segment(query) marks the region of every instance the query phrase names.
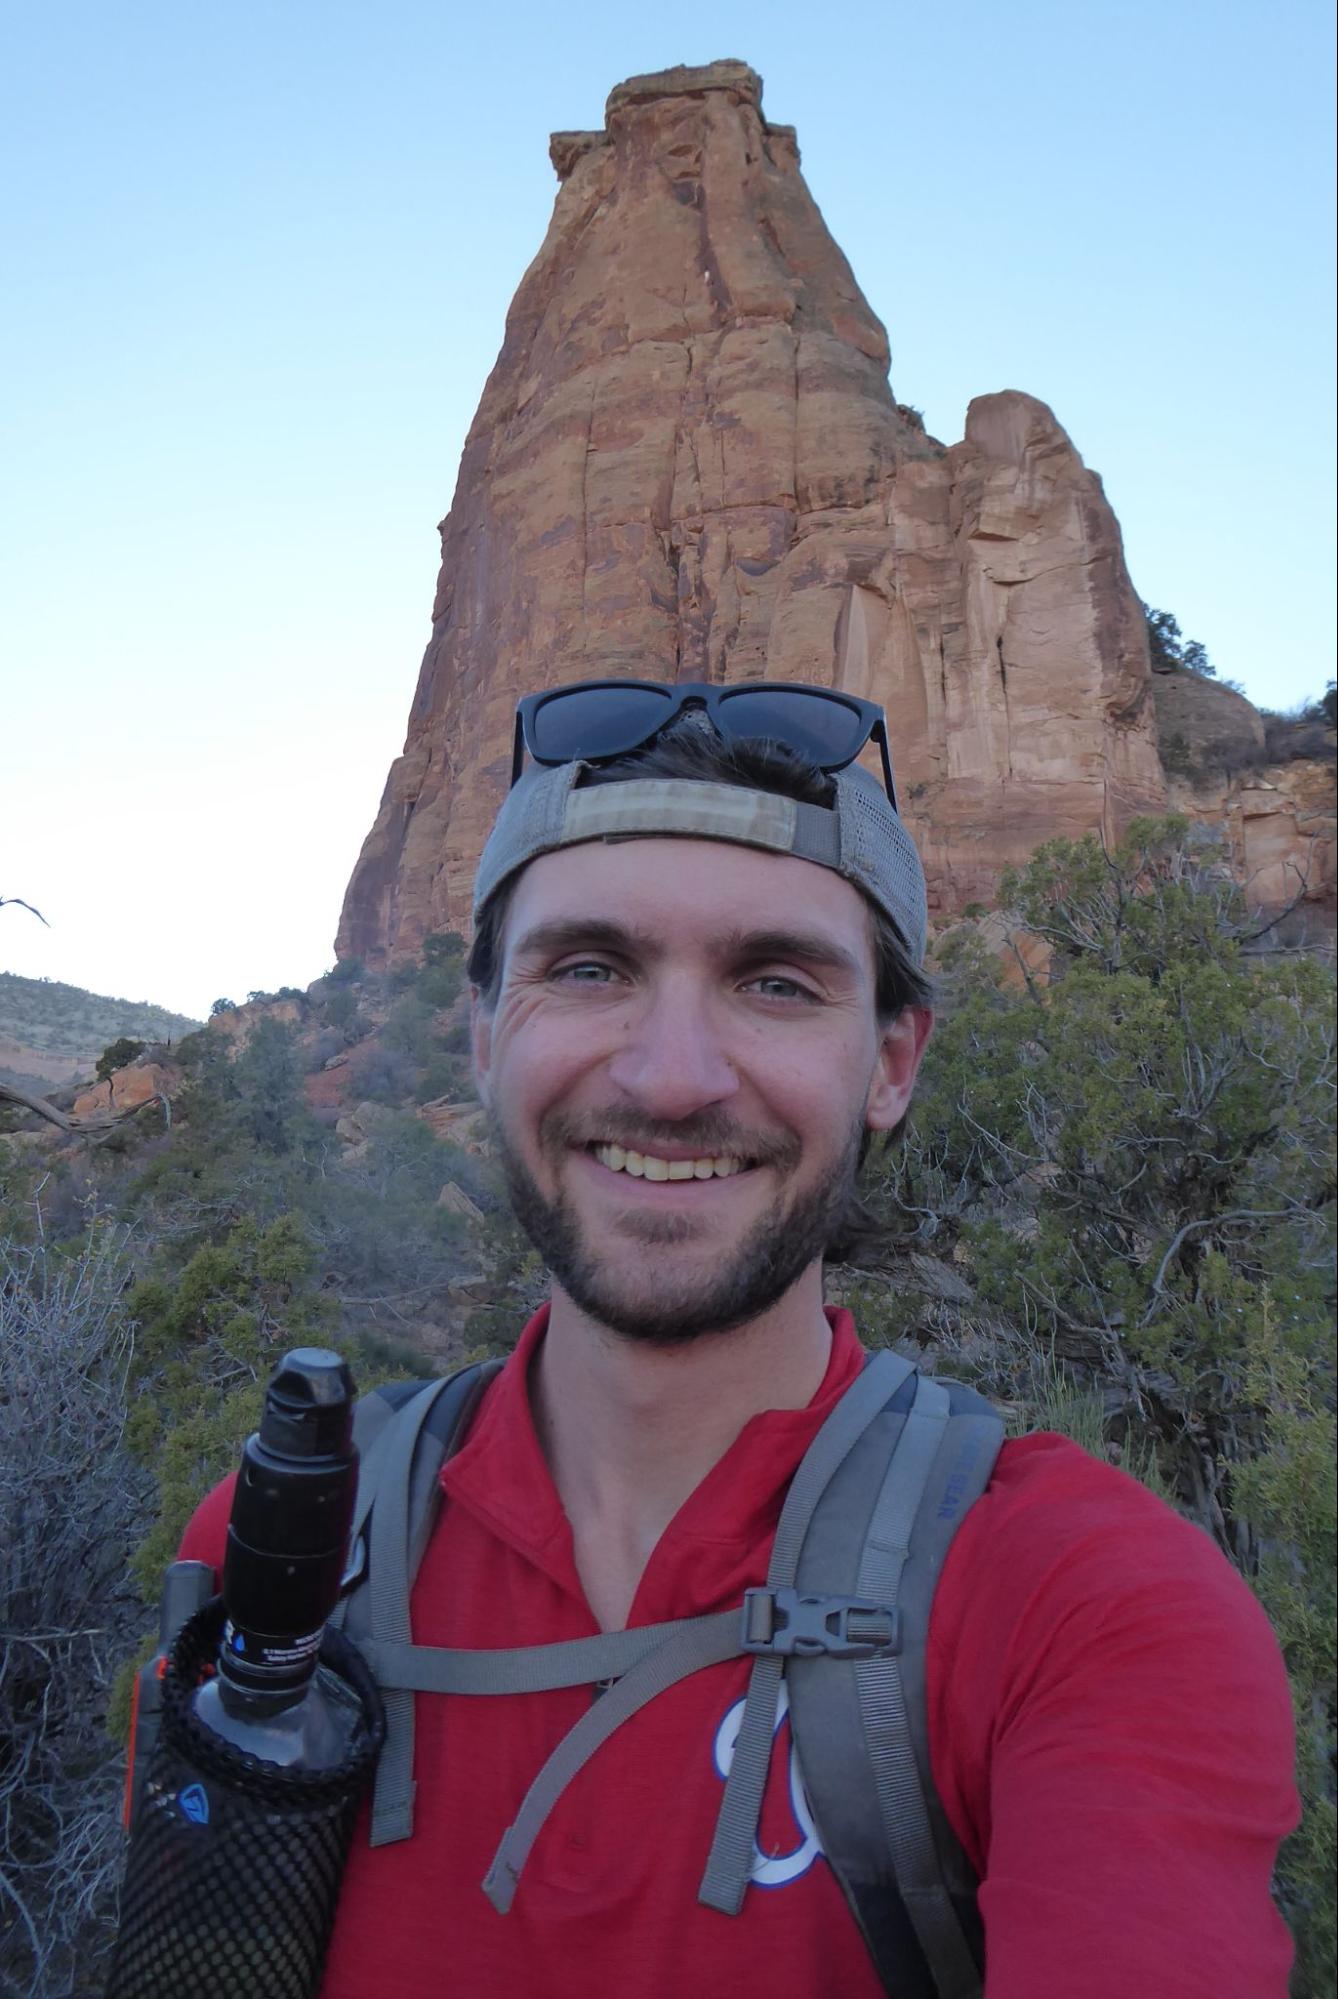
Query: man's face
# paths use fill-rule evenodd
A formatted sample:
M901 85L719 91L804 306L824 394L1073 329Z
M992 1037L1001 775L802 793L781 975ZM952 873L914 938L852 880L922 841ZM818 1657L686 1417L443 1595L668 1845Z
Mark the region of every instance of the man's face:
M535 859L519 879L505 923L500 991L492 1013L475 1005L475 1059L480 1091L491 1112L516 1211L560 1285L588 1315L628 1337L676 1342L743 1323L771 1307L819 1255L850 1194L863 1130L890 1130L907 1106L931 1018L916 1008L885 1029L875 1020L872 930L864 898L836 874L801 860L718 842L649 838L579 846Z

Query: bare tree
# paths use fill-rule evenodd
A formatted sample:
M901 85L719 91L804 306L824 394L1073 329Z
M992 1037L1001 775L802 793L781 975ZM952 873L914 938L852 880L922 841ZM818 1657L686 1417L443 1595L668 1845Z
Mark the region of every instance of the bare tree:
M127 1273L121 1243L105 1228L96 1228L78 1253L64 1253L39 1238L33 1246L0 1245L0 1992L8 1999L71 1999L96 1990L102 1949L109 1938L121 1852L119 1826L120 1756L106 1733L105 1716L112 1675L145 1617L128 1583L127 1559L144 1526L145 1480L122 1448L133 1334L121 1301Z

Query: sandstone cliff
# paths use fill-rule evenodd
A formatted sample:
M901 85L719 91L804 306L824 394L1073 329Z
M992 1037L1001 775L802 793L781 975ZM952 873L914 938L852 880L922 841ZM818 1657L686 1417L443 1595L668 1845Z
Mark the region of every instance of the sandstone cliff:
M602 132L556 134L550 151L561 183L549 232L514 301L500 353L466 444L443 544L432 631L400 756L348 889L336 948L374 966L414 954L429 930L465 927L477 850L508 781L513 706L519 693L594 674L716 680L752 677L834 680L851 586L860 592L870 643L849 684L886 705L903 806L924 853L937 915L991 898L1000 872L1046 837L1118 832L1132 814L1165 806L1142 610L1124 565L1118 525L1095 477L1045 404L1011 391L973 401L963 441L945 450L888 387L888 341L803 183L794 132L763 119L759 78L739 62L636 78L612 91Z
M1335 918L1335 873L1338 860L1334 783L1335 732L1321 724L1268 723L1245 697L1233 689L1191 673L1156 673L1152 679L1161 753L1168 780L1168 804L1190 818L1222 829L1235 871L1252 905L1268 916L1295 907L1276 941L1314 944L1332 936Z

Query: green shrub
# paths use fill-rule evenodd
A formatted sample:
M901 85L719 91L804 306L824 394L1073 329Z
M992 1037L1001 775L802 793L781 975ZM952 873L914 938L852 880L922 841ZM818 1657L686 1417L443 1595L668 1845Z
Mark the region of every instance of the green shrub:
M421 1104L430 1103L444 1099L459 1100L466 1098L471 1092L471 1068L467 1058L442 1051L433 1055L422 1071L414 1090L414 1100Z
M1216 668L1201 642L1185 639L1177 620L1172 614L1145 606L1144 610L1151 663L1155 671L1187 670L1205 677L1216 677Z
M463 989L465 976L463 966L456 961L431 965L426 965L419 974L414 989L417 998L432 1008L440 1010L452 1005Z
M329 1344L337 1329L337 1305L316 1286L316 1253L300 1218L287 1213L262 1229L249 1219L238 1221L216 1242L197 1248L174 1281L160 1276L140 1281L127 1300L139 1327L133 1374L137 1394L126 1432L128 1449L155 1477L157 1495L156 1520L134 1555L134 1571L147 1601L156 1601L164 1567L172 1558L188 1518L203 1494L235 1464L242 1441L258 1421L264 1384L276 1360L293 1345Z
M324 1005L324 1016L328 1023L342 1033L346 1043L351 1044L366 1032L366 1023L359 1011L357 995L350 983L344 983L331 991Z
M109 1045L97 1061L95 1072L97 1079L101 1081L109 1080L114 1072L126 1066L142 1053L146 1045L143 1041L122 1037Z
M434 1007L423 1000L417 989L412 993L401 996L393 1005L381 1033L381 1038L384 1044L408 1056L421 1067L436 1051Z
M1332 971L1314 958L1248 959L1240 949L1250 924L1234 882L1179 820L1137 822L1111 855L1094 840L1049 843L1004 886L1019 926L1050 945L1049 971L1009 982L969 936L957 939L941 969L949 1001L927 1060L910 1130L902 1150L878 1169L893 1249L954 1260L972 1299L945 1329L945 1344L982 1367L989 1391L1111 1453L1212 1532L1272 1614L1288 1664L1302 1737L1299 1773L1306 1823L1282 1855L1278 1894L1296 1934L1302 1991L1320 1993L1333 1950L1334 1702L1334 1368L1332 1350L1334 1211Z
M466 954L466 944L462 935L454 931L428 933L423 942L422 956L425 966L438 966L458 962L462 963Z
M424 940L422 969L418 976L415 989L418 998L433 1008L442 1009L451 1006L465 985L465 940L456 932L430 933Z
M361 958L351 957L337 962L325 976L325 984L336 987L356 985L362 982L366 976L365 967Z

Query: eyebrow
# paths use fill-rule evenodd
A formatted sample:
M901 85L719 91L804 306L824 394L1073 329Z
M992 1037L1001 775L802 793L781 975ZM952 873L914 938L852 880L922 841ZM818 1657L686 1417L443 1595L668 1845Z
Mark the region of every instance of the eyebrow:
M716 955L727 961L792 960L838 972L858 980L866 970L858 957L821 932L781 927L754 931L734 929L715 942ZM513 946L516 957L537 956L584 948L657 957L663 955L663 941L652 933L628 927L606 919L578 917L543 921L530 928Z
M586 948L626 952L631 948L653 953L658 946L651 934L634 930L606 919L579 917L544 921L533 926L512 946L516 957L545 955L573 949Z
M858 957L823 933L783 927L756 931L733 931L724 941L725 955L753 960L770 959L796 960L859 977L863 969Z

